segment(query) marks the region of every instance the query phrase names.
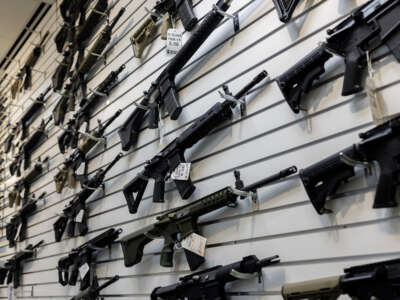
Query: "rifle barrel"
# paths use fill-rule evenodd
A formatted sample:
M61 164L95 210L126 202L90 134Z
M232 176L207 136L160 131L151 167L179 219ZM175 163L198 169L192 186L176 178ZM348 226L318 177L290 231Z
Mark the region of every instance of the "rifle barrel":
M292 166L277 173L271 176L254 183L243 188L240 190L247 191L253 191L259 188L276 181L280 179L284 178L297 172L297 168L296 166Z

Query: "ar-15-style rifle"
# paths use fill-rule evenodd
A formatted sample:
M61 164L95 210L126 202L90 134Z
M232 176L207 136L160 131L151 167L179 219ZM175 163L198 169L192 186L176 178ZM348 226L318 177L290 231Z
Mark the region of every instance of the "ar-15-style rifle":
M93 282L88 288L81 292L77 295L71 298L71 300L96 300L100 298L101 300L100 293L101 291L118 280L119 280L119 276L117 275L107 281L103 284L99 286L97 276L94 277Z
M117 229L111 228L78 247L79 248L72 249L68 255L59 259L58 264L58 280L60 284L64 286L69 285L76 285L79 273L79 268L84 265L87 265L87 272L83 275L81 273L81 284L80 289L84 290L92 285L91 281L95 274L96 254L107 247L110 247L118 238L123 229Z
M128 204L129 209L131 213L136 213L143 195L147 186L149 178L155 179L155 183L153 195L153 202L163 202L164 198L165 180L181 163L185 162L184 152L195 144L224 122L231 119L233 115L232 109L236 107L240 99L244 98L248 92L269 75L264 70L234 96L229 91L228 86L223 86L227 100L217 103L201 116L188 128L154 157L146 163L144 170L123 187L123 192ZM190 197L196 188L188 177L188 180L174 180L175 184L182 198L186 199ZM133 194L136 193L136 200Z
M98 170L94 176L86 181L83 185L83 189L69 202L63 210L62 214L53 225L53 227L55 234L55 239L58 243L60 241L66 228L68 236L71 237L75 236L76 228L79 236L84 236L88 231L88 227L87 223L88 219L88 212L86 206L86 200L94 193L96 189L103 185L104 180L107 173L118 161L122 156L121 152L104 170L102 169Z
M399 63L400 61L400 27L398 22L400 13L400 0L371 0L360 7L341 23L334 28L327 31L328 37L325 42L288 70L276 79L278 85L291 109L296 113L300 112L302 98L311 88L314 81L320 77L325 71L324 64L333 56L332 53L343 57L346 65L342 93L343 97L349 95L362 91L363 87L363 74L368 62L367 58L376 50L383 45L387 46Z
M282 295L285 300L324 299L329 299L333 300L338 299L343 295L347 295L352 299L374 299L399 300L400 288L399 284L400 278L400 259L396 259L387 261L351 267L344 270L344 275L338 276L334 276L320 279L282 285Z
M40 57L43 50L44 43L49 35L49 32L47 31L38 45L34 48L32 52L28 58L22 70L23 75L21 76L25 76L23 86L25 90L30 88L32 85L32 70L36 64Z
M52 117L50 116L47 121L42 120L41 124L38 129L34 132L30 138L19 147L20 151L16 156L14 160L10 165L9 169L12 176L16 173L17 177L21 176L21 165L23 161L24 163L23 167L25 171L27 169L30 167L32 153L35 151L37 145L41 142L43 138L47 135L46 128L50 121L51 121Z
M176 120L180 115L182 108L179 103L179 98L175 82L175 77L201 46L218 26L224 18L222 11L228 10L231 0L219 0L212 10L207 14L202 22L195 30L189 39L159 76L152 84L149 90L145 92L144 97L140 104L132 113L122 126L118 133L119 133L123 150L126 151L135 144L147 110L146 108L150 106L149 121L148 127L153 129L158 127L159 115L159 108L164 107L172 120Z
M21 139L25 139L28 135L28 133L29 127L34 120L37 115L37 112L41 110L45 105L47 99L45 99L46 95L51 91L51 86L49 86L46 90L37 97L31 105L26 111L23 115L18 123L21 128Z
M43 200L47 192L43 192L36 200L34 194L31 199L27 200L27 201L19 211L11 218L9 223L6 226L6 237L9 242L9 247L14 247L16 244L17 238L20 242L26 239L27 218L35 212L37 208L37 204L36 204L39 200Z
M72 66L74 57L74 53L70 46L69 48L68 48L64 51L63 55L63 59L59 64L54 73L52 77L52 83L53 91L61 91L64 85L64 82L66 78L69 73Z
M34 245L30 244L24 249L18 252L12 257L5 262L4 266L0 267L0 284L4 284L6 277L7 279L6 283L9 284L13 283L13 288L18 288L20 285L20 277L22 270L22 262L33 257L36 249L44 243L43 240Z
M277 255L264 259L260 260L254 255L250 255L237 262L224 266L217 266L195 273L180 278L178 283L163 287L158 287L153 290L151 296L151 300L175 300L184 299L189 300L212 299L227 299L225 287L228 283L238 280L247 279L251 277L258 277L260 282L262 277L262 268L279 263L279 256Z
M167 37L167 30L172 27L172 19L181 18L184 27L186 31L190 31L194 28L198 21L198 20L193 11L192 4L192 0L161 0L157 1L149 16L139 28L135 32L131 38L131 41L135 57L140 58L146 47L151 43L151 39L154 33L157 23L162 19L161 34L161 38L165 40Z
M56 186L56 192L61 193L66 183L70 188L74 188L77 180L83 183L87 174L83 174L83 176L77 176L75 173L81 164L87 161L87 153L97 145L99 141L99 139L103 138L104 133L107 127L121 114L122 110L118 110L112 117L103 124L99 122L98 129L93 132L85 138L64 163L63 167L59 171L54 177L55 182Z
M124 69L126 65L123 65L115 71L112 71L106 78L97 88L89 98L81 100L81 107L73 116L68 122L66 129L58 136L58 143L61 153L65 153L65 150L69 147L73 148L73 149L77 147L79 138L79 131L81 127L84 123L88 124L90 117L92 113L96 108L99 102L103 97L108 95L115 86L119 75Z
M333 196L341 184L355 175L354 167L359 166L365 168L370 168L375 161L379 164L380 174L378 181L373 208L388 208L397 206L396 197L397 186L399 185L400 163L399 157L400 153L400 117L396 117L366 132L359 134L361 141L331 156L300 171L300 177L307 193L314 207L319 214L332 213L330 209L325 208L327 198Z
M14 205L19 206L22 199L22 205L24 205L29 195L30 187L34 181L36 181L43 171L43 164L48 162L49 157L46 157L43 161L39 160L37 162L29 173L15 183L13 190L9 192L8 196L9 202L9 207L13 207ZM24 194L22 197L21 195L24 190Z
M187 205L169 211L163 215L157 217L157 222L136 232L132 233L121 239L121 247L123 251L125 266L130 267L140 262L142 258L144 246L154 240L160 238L164 239L164 245L161 251L160 265L164 267L173 267L173 255L175 245L190 237L194 233L199 234L198 222L198 218L209 213L224 207L236 207L238 204L238 197L244 199L244 195L252 195L254 198L258 189L293 174L297 172L297 168L293 166L246 187L240 179L240 173L235 170L235 175L236 179L235 188L227 187L204 197ZM185 255L189 266L192 271L196 269L205 261L204 257L188 250L184 249Z
M80 90L82 95L85 100L86 96L86 86L85 77L95 65L99 60L102 56L104 50L111 40L112 30L125 12L125 8L121 8L119 12L114 18L111 23L106 25L88 53L79 64L77 64L76 72L74 74L71 79L72 86L70 92L70 96L69 103L70 109L75 106L75 100L77 92Z

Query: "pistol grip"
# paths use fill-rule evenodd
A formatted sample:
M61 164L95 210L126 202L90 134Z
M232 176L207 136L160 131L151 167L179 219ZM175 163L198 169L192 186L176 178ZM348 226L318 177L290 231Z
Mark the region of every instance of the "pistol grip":
M72 219L68 221L67 229L67 233L68 237L74 237L75 235L75 224L76 224L75 220Z
M58 279L59 277L58 281L62 286L66 286L68 283L69 279L69 275L68 271L62 271L59 267L58 272Z
M13 284L13 288L15 289L19 287L20 285L20 271L19 266L13 271L9 273L13 273L12 277L14 278L12 278Z
M156 178L155 181L154 185L153 198L153 202L156 203L163 203L164 201L165 183L164 178Z
M60 241L64 232L66 228L68 219L65 217L60 217L53 225L53 227L55 235L55 241L58 242Z
M174 180L176 186L183 200L184 199L188 199L193 193L195 191L195 187L190 178L187 180Z
M86 208L83 213L82 222L78 223L78 222L76 223L77 229L79 235L82 236L86 235L88 231L88 224L87 226L88 218L88 212Z
M159 118L159 108L158 103L153 103L151 106L149 113L149 117L148 128L153 129L154 129L158 128Z
M342 93L343 96L347 96L359 92L363 89L362 83L364 70L364 66L362 64L362 60L366 57L360 53L357 48L356 52L351 52L345 59L345 65L346 63L344 78Z
M162 40L166 40L167 38L168 29L172 28L171 18L170 17L168 13L166 13L162 15L162 19L161 34L160 32L161 38Z
M127 202L128 208L130 213L132 214L137 213L138 208L142 199L143 195L148 183L148 180L143 179L139 178L134 178L134 179L123 187L123 193ZM136 192L136 199L132 194Z
M161 252L160 261L160 265L164 267L173 267L173 262L174 244L172 243L165 243Z
M176 1L178 9L178 14L180 17L182 21L184 27L186 31L190 31L194 28L198 21L198 20L193 11L192 5L192 1L190 0L180 0Z
M375 197L373 208L377 209L380 208L388 208L397 206L396 197L396 188L397 182L395 178L395 174L386 171L382 171L379 178L377 187Z

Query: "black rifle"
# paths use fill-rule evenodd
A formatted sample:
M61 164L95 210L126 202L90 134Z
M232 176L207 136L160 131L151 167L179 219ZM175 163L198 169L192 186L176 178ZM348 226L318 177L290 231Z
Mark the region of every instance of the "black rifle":
M111 246L119 236L123 229L117 229L111 228L78 247L79 248L72 249L68 255L59 259L58 264L58 280L60 284L64 286L69 285L76 285L79 273L79 268L86 264L89 269L81 280L81 284L80 289L83 290L91 286L91 278L94 278L95 272L96 254L107 247L111 247Z
M61 97L58 101L52 112L52 114L54 121L54 125L58 126L64 123L65 115L67 112L69 99L70 97L70 92L72 87L72 83L67 83L65 87L63 93Z
M30 187L34 181L36 181L43 171L43 163L48 161L49 157L46 157L43 162L39 160L37 162L29 173L15 183L13 190L9 192L8 196L9 200L9 207L13 207L14 205L19 206L22 199L22 205L24 205L29 195L30 191ZM24 190L24 194L22 197L21 195Z
M36 199L34 195L33 196L10 220L10 221L6 226L6 237L9 242L9 247L15 247L17 239L21 242L26 239L27 218L35 212L37 208L37 204L36 204L39 200L43 200L47 192L44 192Z
M72 85L70 93L70 97L69 102L70 107L74 107L76 95L79 89L84 99L86 96L86 86L85 77L95 65L99 60L102 55L104 50L111 40L112 30L125 12L125 8L121 8L119 12L114 18L111 23L106 25L88 53L83 59L81 63L80 60L77 66L76 71L73 75L71 81Z
M93 280L93 283L88 288L81 292L77 295L71 298L71 300L96 300L99 298L100 294L101 291L118 280L119 280L119 276L117 275L112 278L100 286L99 286L97 277L95 276Z
M286 284L282 287L282 295L285 300L306 299L338 299L343 295L348 295L352 299L375 299L398 300L400 293L400 259L395 259L387 261L351 267L344 270L344 275L325 278L296 283Z
M300 0L273 0L276 9L280 20L285 23L289 22L295 9L298 4Z
M70 147L72 148L76 148L78 144L79 136L79 131L81 127L84 123L88 124L90 117L92 113L97 107L99 102L103 97L108 95L115 86L119 75L124 69L126 65L123 65L115 71L112 71L106 78L97 88L89 98L81 101L81 107L73 116L69 121L66 128L58 137L58 143L61 153L65 153L66 148ZM116 118L117 116L113 117Z
M21 176L21 166L22 162L24 163L23 167L26 171L30 166L32 153L36 150L36 146L41 142L43 138L47 135L46 128L49 122L50 122L52 118L51 115L47 121L42 120L41 124L38 128L27 141L20 146L19 151L14 160L10 165L9 169L11 174L12 175L16 174L18 177Z
M55 72L52 77L52 86L54 91L61 91L64 85L64 82L71 69L74 57L74 53L72 49L70 48L69 48L65 50L63 54L64 58L63 59L59 64Z
M12 145L12 140L13 142L15 136L19 134L20 128L17 126L13 126L11 129L11 131L8 136L4 142L4 151L5 153L9 153L13 144Z
M7 279L6 283L9 284L13 281L13 287L17 289L20 285L20 280L22 269L22 262L33 257L36 249L45 242L43 240L34 245L30 244L24 249L18 252L12 257L6 261L4 266L0 270L0 284L4 284L6 277Z
M47 31L38 45L34 48L32 52L28 58L22 70L23 77L25 75L23 86L25 90L30 88L32 85L32 70L36 64L39 59L42 52L42 49L43 45L49 34L49 32Z
M49 86L46 90L37 97L31 105L25 112L18 123L21 127L21 139L27 138L28 134L29 127L34 120L35 120L35 116L37 116L37 112L41 110L44 106L47 100L46 98L45 100L46 95L51 91L51 86Z
M311 89L313 82L321 76L325 71L324 64L333 56L332 53L343 57L346 65L342 93L343 97L349 95L362 91L363 87L362 83L364 71L367 65L367 56L383 45L387 46L400 63L400 27L398 23L400 12L400 0L371 0L360 7L341 23L334 28L327 31L328 37L325 42L288 70L276 79L278 85L291 109L297 114L300 110L302 97Z
M397 206L396 197L396 189L399 184L400 162L398 159L400 152L400 117L396 117L366 132L359 134L361 141L323 160L300 171L300 177L303 183L307 193L314 207L319 214L329 213L333 212L325 207L326 199L334 195L339 186L355 175L354 166L370 167L371 163L376 162L379 164L380 174L378 181L373 208L387 208Z
M209 213L224 207L236 207L238 204L238 198L244 198L243 195L255 195L257 190L264 186L293 174L297 172L297 168L293 166L246 187L240 178L240 173L235 170L235 175L236 179L235 188L227 187L204 197L187 205L169 211L163 215L157 217L157 222L136 232L132 233L121 239L121 247L123 251L125 266L129 267L140 262L142 258L144 246L152 241L159 238L164 239L163 248L161 252L160 265L164 267L173 267L173 260L174 246L194 233L199 233L198 222L198 218ZM190 268L192 271L196 269L205 261L204 257L185 249L185 255Z
M122 156L121 152L116 157L104 170L102 169L98 170L94 176L86 181L83 185L83 189L69 202L63 210L62 214L53 225L53 227L55 234L55 239L58 243L60 241L66 228L68 227L67 231L68 237L74 237L76 229L80 236L84 236L88 231L88 227L87 223L88 219L88 213L86 205L86 200L94 193L96 189L103 185L104 180L107 173L117 162Z
M219 0L214 8L207 14L202 22L194 31L190 38L170 62L164 70L152 84L140 104L141 107L137 107L122 126L118 133L119 133L123 150L126 151L136 143L140 129L146 113L146 107L150 106L149 121L148 128L157 128L159 119L159 108L164 107L168 112L171 119L176 120L180 115L182 108L179 103L177 89L175 83L175 77L222 21L224 17L220 10L225 11L230 7L229 3L233 0Z
M161 0L157 1L150 15L135 32L131 38L135 57L140 58L144 50L150 43L154 33L157 24L162 18L161 35L161 39L167 39L167 30L172 27L171 19L176 20L177 16L181 18L184 27L186 31L190 31L194 28L198 21L198 20L193 11L191 0Z
M129 209L132 214L136 212L146 188L149 178L155 179L155 183L153 197L153 202L164 202L164 197L165 181L168 174L172 172L178 167L180 163L185 162L184 152L195 144L224 122L231 119L233 114L232 110L239 103L234 99L240 99L245 96L251 89L263 80L267 76L267 72L263 71L233 97L227 86L223 87L226 95L233 98L222 102L217 103L201 116L188 128L178 137L169 144L163 150L150 160L146 162L145 169L123 187L123 192L128 204ZM186 199L190 197L194 191L195 187L189 178L188 180L174 180L175 184L182 198ZM132 193L137 193L135 198Z
M279 263L280 261L278 255L260 260L254 255L250 255L237 262L224 266L217 266L180 278L178 283L163 287L158 287L153 290L151 296L151 300L174 300L183 299L190 300L213 299L227 299L225 287L228 283L248 277L251 275L258 276L260 282L262 273L262 268Z
M59 171L54 177L55 182L56 186L56 192L61 193L66 183L70 188L74 188L77 180L82 183L86 177L86 173L81 176L77 176L75 172L79 167L82 163L87 162L87 153L92 149L98 144L98 139L102 138L106 129L122 112L122 110L118 110L110 119L103 124L99 122L98 129L91 133L90 136L86 137L65 162L63 166ZM93 136L94 138L90 137Z

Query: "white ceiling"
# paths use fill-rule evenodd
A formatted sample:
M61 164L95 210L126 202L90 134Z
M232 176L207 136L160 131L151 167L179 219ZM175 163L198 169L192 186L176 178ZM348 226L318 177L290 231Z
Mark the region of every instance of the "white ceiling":
M0 62L3 59L21 32L40 4L40 1L36 0L0 0Z

